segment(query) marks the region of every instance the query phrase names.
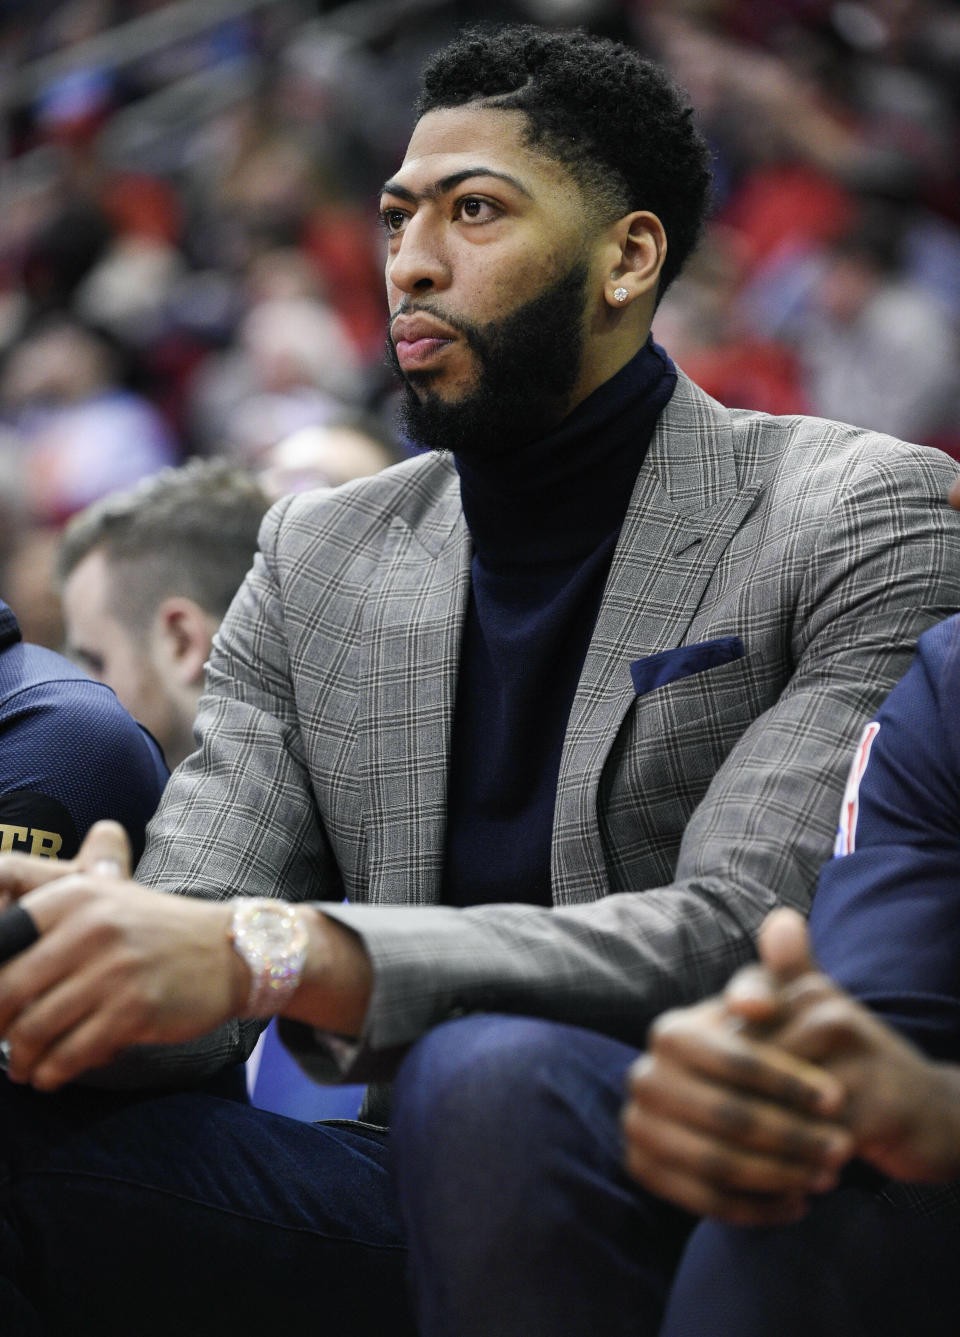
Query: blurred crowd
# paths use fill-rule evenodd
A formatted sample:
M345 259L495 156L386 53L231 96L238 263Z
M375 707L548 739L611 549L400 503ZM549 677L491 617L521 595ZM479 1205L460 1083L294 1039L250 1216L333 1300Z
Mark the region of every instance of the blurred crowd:
M581 25L631 42L668 65L689 91L716 154L715 216L697 256L658 311L653 331L684 369L726 404L839 418L960 454L960 178L957 173L960 10L934 0L534 0L472 4L427 0L272 0L2 0L0 30L0 593L17 611L28 637L55 646L61 638L50 561L63 523L89 501L192 456L224 455L259 474L271 494L370 473L413 449L396 432L393 383L383 358L384 317L376 193L403 153L417 72L427 54L465 23L481 17Z

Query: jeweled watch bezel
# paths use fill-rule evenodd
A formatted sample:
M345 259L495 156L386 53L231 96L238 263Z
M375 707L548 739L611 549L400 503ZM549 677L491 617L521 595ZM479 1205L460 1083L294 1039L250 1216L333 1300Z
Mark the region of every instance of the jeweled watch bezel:
M229 934L231 944L248 966L251 974L251 985L243 1017L269 1017L277 1014L290 999L300 983L307 954L308 934L299 907L265 898L239 898L234 904Z

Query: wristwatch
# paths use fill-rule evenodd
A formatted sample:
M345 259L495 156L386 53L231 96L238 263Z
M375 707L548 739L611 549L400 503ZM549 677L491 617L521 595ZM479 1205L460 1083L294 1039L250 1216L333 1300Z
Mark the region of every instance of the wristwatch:
M266 898L239 897L235 900L229 934L230 943L246 963L251 973L251 986L243 1017L267 1017L277 1014L294 994L301 980L307 952L308 934L300 907Z

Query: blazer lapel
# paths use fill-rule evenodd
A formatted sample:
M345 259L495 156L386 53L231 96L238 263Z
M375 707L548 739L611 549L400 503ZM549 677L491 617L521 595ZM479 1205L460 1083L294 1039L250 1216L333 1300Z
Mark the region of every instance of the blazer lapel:
M729 413L681 374L675 391L658 424L634 490L614 557L569 719L560 769L554 825L552 876L555 900L561 904L593 899L609 891L596 817L601 771L618 730L635 697L630 670L631 661L681 644L721 555L751 509L761 485L738 487Z
M430 518L413 528L399 516L392 522L364 614L363 639L365 666L359 716L361 782L368 843L370 900L376 903L434 903L439 899L444 851L446 786L460 639L469 590L471 550L455 477Z

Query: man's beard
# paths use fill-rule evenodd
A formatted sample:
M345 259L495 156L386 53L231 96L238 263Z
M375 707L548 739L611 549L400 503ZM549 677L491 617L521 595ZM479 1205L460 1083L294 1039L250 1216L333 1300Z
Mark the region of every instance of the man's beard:
M582 259L543 292L502 319L479 327L415 301L409 309L431 312L461 334L475 357L478 369L476 387L451 403L430 392L431 372L401 372L392 341L388 339L388 354L403 383L400 423L409 438L422 447L470 456L493 455L546 434L563 419L581 367L584 340L583 325L588 266Z

